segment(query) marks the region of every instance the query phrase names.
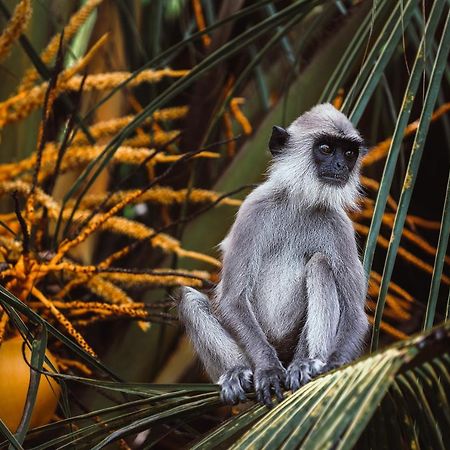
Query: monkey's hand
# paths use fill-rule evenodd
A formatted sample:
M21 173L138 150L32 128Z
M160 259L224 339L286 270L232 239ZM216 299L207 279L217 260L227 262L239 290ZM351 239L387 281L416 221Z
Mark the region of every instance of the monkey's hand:
M292 391L295 391L308 382L313 378L321 373L326 366L324 362L319 359L310 359L306 358L292 361L287 370L286 383L285 382L286 387Z
M252 386L252 379L253 377L251 369L241 366L237 366L228 370L219 378L218 383L221 387L221 398L224 403L234 405L240 401L242 402L246 401L246 397L245 393L250 391Z
M273 392L280 403L283 400L282 387L285 384L286 372L279 362L278 365L267 367L256 367L254 371L254 384L257 401L258 401L264 404L269 408L273 406L272 399L272 394Z

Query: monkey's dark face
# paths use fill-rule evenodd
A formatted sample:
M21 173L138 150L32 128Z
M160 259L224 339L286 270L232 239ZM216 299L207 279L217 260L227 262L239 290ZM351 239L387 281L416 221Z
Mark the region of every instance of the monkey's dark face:
M360 143L345 138L341 138L334 136L324 136L316 138L313 148L313 155L316 166L319 179L323 182L330 185L343 186L348 182L351 173L354 168L359 155Z

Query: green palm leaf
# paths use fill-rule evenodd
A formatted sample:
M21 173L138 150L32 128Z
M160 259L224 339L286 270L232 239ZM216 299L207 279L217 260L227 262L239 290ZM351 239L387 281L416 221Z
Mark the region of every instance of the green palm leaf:
M229 420L194 444L192 448L219 448L225 444L228 448L282 449L350 448L362 441L372 428L377 426L377 416L385 411L391 411L384 418L385 433L395 432L395 438L400 442L420 442L422 447L448 449L449 439L446 427L450 426L449 406L450 378L450 323L448 322L432 330L391 346L345 367L317 378L293 394L286 394L286 399L271 410L256 403L245 412ZM151 385L114 383L110 387L126 393L133 392L144 398L78 416L34 430L28 435L28 449L63 448L71 443L97 449L144 430L166 424L173 426L188 422L198 415L212 410L221 404L216 385L206 385L202 388L207 392L201 393L202 385ZM49 440L35 446L33 442L50 431L66 429L66 433L57 438ZM81 426L94 415L103 419L93 424ZM103 382L88 381L100 389L105 387ZM374 434L376 439L371 445L376 448L382 437ZM76 431L70 431L69 424L77 424ZM416 435L416 421L420 426L420 435ZM162 390L167 394L156 393Z

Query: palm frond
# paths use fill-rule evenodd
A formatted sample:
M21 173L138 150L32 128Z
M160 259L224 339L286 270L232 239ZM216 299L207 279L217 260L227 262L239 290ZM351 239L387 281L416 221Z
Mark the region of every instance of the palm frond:
M271 410L257 404L225 422L215 430L199 439L191 448L281 448L285 449L352 448L356 445L362 445L367 435L371 435L371 445L376 448L384 437L372 432L381 415L386 434L398 444L397 448L409 448L407 443L416 442L422 447L447 448L449 441L447 428L450 424L448 410L450 386L450 322L386 348L345 367L324 375L312 381L293 394L285 394L286 399ZM157 430L169 426L173 433L183 424L190 422L200 415L216 409L220 404L217 385L161 385L109 382L59 375L68 382L77 381L90 384L98 389L112 389L127 394L137 395L138 399L78 416L36 429L29 433L27 448L39 449L50 448L61 448L71 443L90 448L100 449L112 443L153 427ZM48 432L66 430L61 436L36 445ZM151 432L145 445L151 445L154 438ZM76 425L76 431L70 431L70 424ZM419 436L415 424L416 420L420 425ZM101 419L92 423L94 416Z

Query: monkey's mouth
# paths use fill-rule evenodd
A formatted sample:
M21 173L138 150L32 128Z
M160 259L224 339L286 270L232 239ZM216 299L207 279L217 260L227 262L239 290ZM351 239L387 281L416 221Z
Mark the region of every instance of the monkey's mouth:
M322 173L321 178L325 183L337 186L344 186L347 182L349 177L342 174L323 174Z

